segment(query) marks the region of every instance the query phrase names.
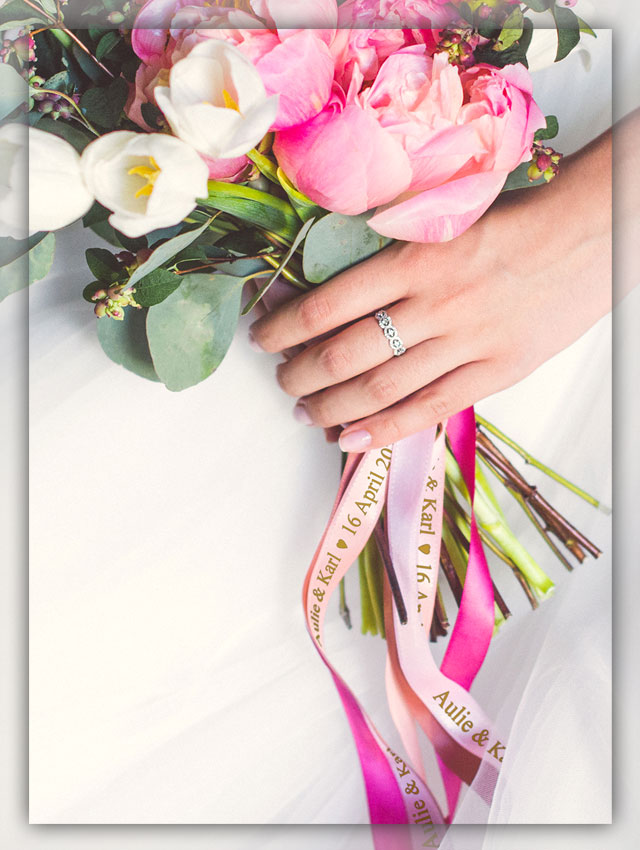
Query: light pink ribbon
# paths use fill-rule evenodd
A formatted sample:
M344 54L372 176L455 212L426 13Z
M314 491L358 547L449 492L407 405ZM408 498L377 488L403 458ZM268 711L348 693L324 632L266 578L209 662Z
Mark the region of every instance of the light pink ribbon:
M444 824L444 819L432 795L412 767L388 748L344 681L329 662L323 646L324 622L327 606L340 581L361 551L377 523L385 498L391 449L385 448L366 453L359 460L349 456L329 523L308 570L303 590L303 601L307 628L322 659L330 671L337 688L353 733L363 773L372 825L416 823L415 812L422 813L421 830ZM373 835L376 850L407 850L413 834L395 830L378 830L374 828Z

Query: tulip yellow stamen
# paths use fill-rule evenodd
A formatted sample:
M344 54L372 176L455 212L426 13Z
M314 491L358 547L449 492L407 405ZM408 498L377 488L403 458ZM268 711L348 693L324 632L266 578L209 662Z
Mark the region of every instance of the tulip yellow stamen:
M131 168L127 173L130 175L140 176L145 180L145 184L141 188L137 190L134 196L136 198L144 196L150 196L153 190L154 185L161 170L154 158L149 156L149 166L145 165L139 165Z
M237 103L225 88L222 93L224 101L225 107L240 112L239 107Z

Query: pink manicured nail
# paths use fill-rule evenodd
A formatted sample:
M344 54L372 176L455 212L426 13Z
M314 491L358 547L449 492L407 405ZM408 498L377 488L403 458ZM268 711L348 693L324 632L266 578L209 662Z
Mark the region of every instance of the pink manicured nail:
M250 347L255 351L263 352L264 350L257 341L252 332L250 328L248 334L248 339Z
M341 434L339 441L339 445L342 450L346 452L351 452L360 453L365 451L370 445L372 441L371 434L365 430L356 430L348 433Z
M294 406L293 414L295 419L302 424L311 426L313 424L312 420L307 410L304 402L300 401Z

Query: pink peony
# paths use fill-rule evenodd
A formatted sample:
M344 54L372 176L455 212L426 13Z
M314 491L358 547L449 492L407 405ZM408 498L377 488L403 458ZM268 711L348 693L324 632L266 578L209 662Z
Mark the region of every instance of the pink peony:
M347 95L336 86L332 98L320 114L303 125L277 133L273 148L283 169L300 190L326 208L349 215L379 207L368 223L379 233L394 238L422 242L445 241L459 235L483 214L499 193L509 172L529 158L534 132L545 125L545 118L533 100L530 76L523 65L511 65L501 69L482 64L465 70L449 64L446 54L428 55L425 45L414 45L394 53L383 63L372 85L361 87L362 75L355 72Z

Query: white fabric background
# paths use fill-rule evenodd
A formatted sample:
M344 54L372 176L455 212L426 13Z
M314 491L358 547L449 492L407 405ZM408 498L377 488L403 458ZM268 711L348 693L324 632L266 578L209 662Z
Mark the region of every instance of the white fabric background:
M177 397L106 362L93 335L93 322L77 295L87 276L78 249L92 241L73 228L62 238L54 274L31 292L31 821L37 823L363 822L366 814L359 771L338 700L303 631L299 600L301 578L325 519L337 477L337 452L290 418L290 404L275 390L272 360L250 352L241 333L216 378ZM521 779L496 797L495 818L502 822L606 821L608 817L608 557L565 578L554 564L548 566L560 586L555 599L534 615L523 612L496 641L476 693L490 711L515 719L508 756ZM485 403L480 409L557 468L608 500L609 416L609 321L601 325L520 385ZM330 632L334 656L386 734L393 737L382 715L381 643L348 632L336 621ZM598 75L587 76L578 57L564 64L578 91L589 88L589 115L576 103L575 147L608 124L604 50ZM554 489L551 495L608 551L609 521ZM543 718L526 709L538 706L542 686L552 705ZM604 728L604 745L585 748L582 743ZM6 342L11 345L11 304L6 304ZM537 91L545 111L554 111L551 90L546 101ZM586 610L603 623L598 630L588 622ZM571 789L565 771L583 779ZM561 727L562 747L550 736Z

